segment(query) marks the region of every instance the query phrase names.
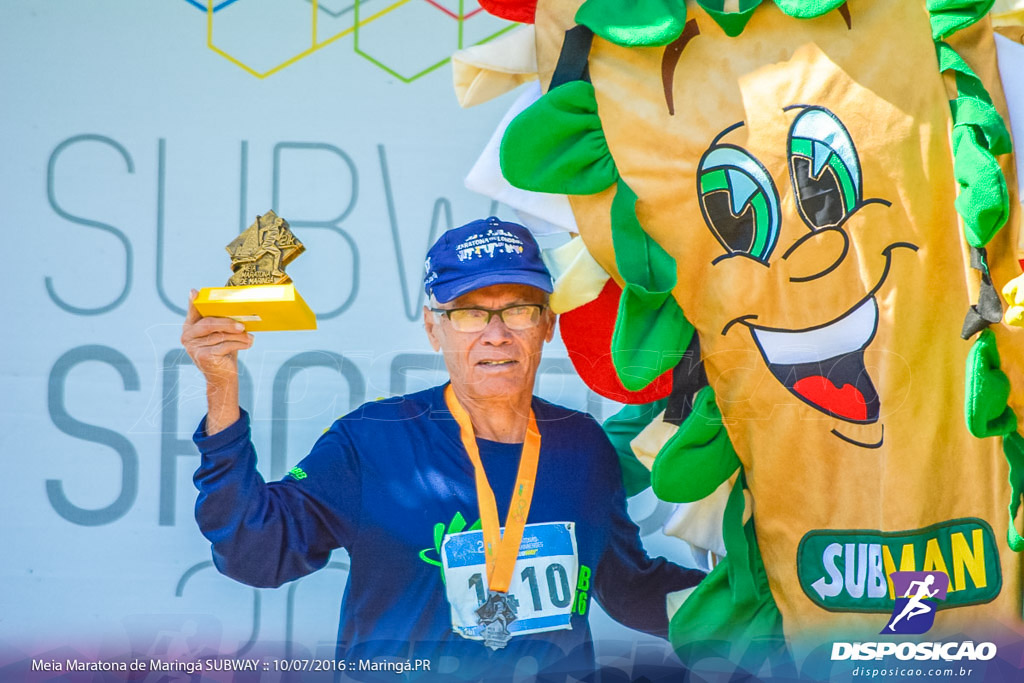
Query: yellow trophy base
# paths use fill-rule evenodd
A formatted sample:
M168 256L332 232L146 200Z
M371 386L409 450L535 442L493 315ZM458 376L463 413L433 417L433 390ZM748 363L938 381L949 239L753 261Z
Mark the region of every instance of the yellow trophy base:
M296 290L293 284L278 285L255 285L235 287L202 288L193 302L197 309L204 317L227 317L243 323L247 331L271 331L316 329L316 316Z

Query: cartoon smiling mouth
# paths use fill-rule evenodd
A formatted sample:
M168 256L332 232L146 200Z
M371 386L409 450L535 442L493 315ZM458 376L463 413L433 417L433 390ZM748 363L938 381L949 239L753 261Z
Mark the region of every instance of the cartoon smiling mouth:
M838 318L822 325L801 330L785 330L760 327L747 323L757 346L769 370L787 389L807 404L834 417L854 423L867 424L877 422L881 401L864 364L864 351L874 338L878 323L878 306L873 294L869 296Z
M864 352L876 335L879 321L879 310L875 296L887 278L892 264L892 252L902 247L917 252L918 246L906 241L889 244L882 252L885 262L883 272L874 287L854 306L833 320L819 325L796 330L754 325L757 315L743 315L729 322L721 332L725 335L734 323L742 323L747 326L766 365L777 380L804 403L831 416L856 424L872 424L878 422L880 414L880 398L865 365ZM839 438L867 447L877 446L860 443L833 431Z

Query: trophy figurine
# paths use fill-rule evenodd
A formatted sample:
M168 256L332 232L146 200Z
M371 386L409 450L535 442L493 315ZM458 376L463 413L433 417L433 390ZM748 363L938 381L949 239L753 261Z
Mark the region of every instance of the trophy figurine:
M316 329L316 316L296 290L284 268L306 249L291 231L288 222L269 210L226 247L230 255L233 274L224 287L201 289L194 301L197 310L204 316L229 317L244 324L247 331L267 331Z

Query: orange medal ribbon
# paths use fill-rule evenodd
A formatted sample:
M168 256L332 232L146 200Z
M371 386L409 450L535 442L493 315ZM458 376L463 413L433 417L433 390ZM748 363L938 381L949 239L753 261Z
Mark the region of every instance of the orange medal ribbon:
M503 535L499 526L497 506L493 491L487 479L480 455L470 417L456 397L450 384L445 391L445 400L448 408L459 426L462 443L474 467L478 503L485 546L485 556L488 590L506 594L510 585L532 500L539 457L541 438L532 408L529 414L527 430L512 498L510 503Z

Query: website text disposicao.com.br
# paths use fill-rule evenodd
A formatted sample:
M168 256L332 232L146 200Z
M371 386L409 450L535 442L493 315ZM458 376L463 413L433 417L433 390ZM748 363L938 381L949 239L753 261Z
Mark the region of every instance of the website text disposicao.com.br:
M852 677L869 679L880 678L889 678L902 679L914 677L919 678L938 678L943 679L962 678L969 678L975 672L970 666L936 667L879 666L857 666L851 672Z

